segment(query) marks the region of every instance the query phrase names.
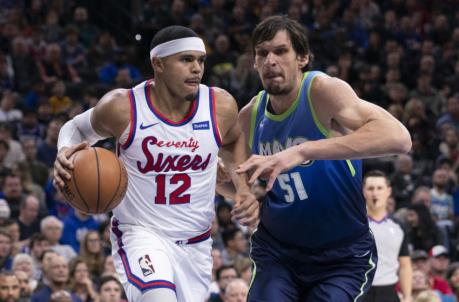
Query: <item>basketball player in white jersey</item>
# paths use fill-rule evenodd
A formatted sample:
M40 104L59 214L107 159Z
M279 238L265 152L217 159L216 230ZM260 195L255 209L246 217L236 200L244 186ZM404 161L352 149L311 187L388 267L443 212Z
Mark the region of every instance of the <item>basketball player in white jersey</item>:
M214 198L219 148L225 165L231 169L246 159L243 135L237 120L237 108L235 100L225 91L200 84L203 73L206 53L203 41L190 29L179 26L170 26L158 32L152 40L150 53L155 79L146 81L129 90L117 89L106 94L95 107L67 122L60 131L54 177L56 186L61 189L64 184L63 179L70 179L71 157L77 151L106 137L115 137L118 141L118 156L125 164L128 174L129 183L125 199L113 210L112 227L112 251L120 280L123 284L129 301L169 302L173 301L200 302L204 301L211 278L212 267L210 229L214 214ZM247 183L247 177L233 173L232 179L237 189L235 211L235 216L243 225L251 225L256 221L258 214L258 204Z

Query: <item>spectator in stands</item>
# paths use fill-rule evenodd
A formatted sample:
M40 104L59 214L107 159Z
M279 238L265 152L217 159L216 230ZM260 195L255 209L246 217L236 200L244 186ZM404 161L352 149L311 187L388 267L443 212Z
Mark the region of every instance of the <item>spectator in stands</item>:
M409 241L414 249L420 249L426 251L430 250L434 245L442 244L443 242L440 231L439 230L432 218L429 209L423 204L413 204L409 206L407 216L407 221L409 229L408 234Z
M246 285L250 285L253 276L252 273L252 268L253 264L250 258L248 257L244 257L246 258L242 258L237 261L236 261L234 265L237 271L240 278L246 282Z
M82 81L78 74L76 70L71 66L65 63L62 58L61 53L61 47L56 43L51 43L46 47L46 51L45 55L43 59L37 62L37 65L41 81L48 85L49 87L55 83L60 80L70 83L78 83Z
M33 195L29 195L21 201L20 205L20 209L19 213L18 222L20 230L20 236L19 240L24 240L28 239L39 229L40 225L40 221L38 217L40 205L39 200Z
M413 276L415 270L418 270L425 274L428 278L429 283L431 288L445 294L451 294L451 289L448 284L446 280L439 276L431 275L431 268L428 253L422 250L416 250L411 253L411 257L413 265ZM414 284L413 282L413 295L414 293Z
M234 264L237 259L247 257L247 241L244 235L240 229L236 228L234 229L230 229L226 231L222 234L223 241L225 246L225 248L222 253L223 264L227 265Z
M72 101L70 97L66 94L66 86L64 82L59 80L54 83L52 89L52 94L50 98L49 97L49 102L51 106L51 112L55 115L61 113L68 113L72 105Z
M3 162L4 166L10 169L15 163L23 161L25 158L22 148L19 142L13 139L11 125L7 123L0 123L0 140L3 140L7 142L9 146L8 152Z
M33 261L30 255L23 253L19 254L18 254L14 257L12 267L12 271L15 273L19 271L24 272L28 281L28 285L30 286L31 290L35 289L37 285L37 280L33 279L34 268L33 265Z
M85 7L81 6L77 6L74 11L73 18L73 24L77 29L79 33L79 39L83 45L83 46L87 48L92 45L96 38L99 32L99 30L95 24L89 22L89 16L88 11Z
M59 255L57 255L51 258L47 268L46 269L49 273L49 283L39 290L34 293L31 298L31 302L35 302L50 301L52 293L62 290L66 289L69 279L69 272L68 263L64 257ZM81 302L81 300L74 294L72 296L71 302Z
M54 216L46 216L41 222L40 227L41 233L43 233L47 239L50 245L50 248L55 251L59 254L65 257L66 260L69 261L74 258L77 254L70 245L64 245L59 243L60 238L61 240L63 229L63 223Z
M5 271L10 271L12 267L12 265L13 257L11 256L12 248L12 238L10 234L4 229L0 229L0 271L7 270Z
M104 260L104 264L103 267L104 267L103 271L102 276L109 275L113 276L117 276L116 268L115 267L113 257L112 255L107 255Z
M19 281L15 275L13 273L9 272L3 272L1 273L0 274L0 301L11 302L19 302L20 300L20 290Z
M22 36L18 36L13 39L12 44L12 51L11 53L12 65L14 72L14 76L15 86L19 92L23 93L27 91L31 88L32 83L38 79L38 74L36 68L36 64L31 54L29 44L27 40Z
M223 302L224 300L226 287L232 280L237 278L237 272L233 265L223 265L218 269L216 273L217 281L219 288L219 293L213 293L209 298L208 302Z
M101 68L99 75L100 80L104 83L108 85L114 85L116 78L121 70L128 69L130 77L133 81L137 81L141 79L141 75L138 69L127 61L127 55L126 50L119 48L115 52L114 61L105 66Z
M88 267L82 259L77 257L70 262L70 290L76 294L80 298L82 302L92 302L97 301L98 296L96 291L92 280L89 273Z
M102 274L104 267L104 256L98 231L91 230L86 233L82 242L80 250L80 258L87 264L91 278L95 280Z
M391 178L392 190L392 195L396 201L396 209L409 206L413 194L416 187L417 182L415 177L413 174L413 162L411 156L406 154L402 154L397 156L395 163L395 171Z
M243 280L238 278L229 282L226 288L224 298L224 302L243 302L247 301L248 291L249 289L247 283Z
M0 102L0 122L4 123L5 122L11 123L15 123L21 120L23 116L22 110L17 109L17 104L19 100L19 94L11 91L5 90L3 94L2 98Z
M13 219L9 219L5 221L1 227L5 230L10 234L12 240L11 242L12 246L11 255L13 257L21 251L23 246L26 242L21 242L19 241L20 235L20 229L17 221Z
M43 234L39 233L35 233L30 237L29 244L29 253L32 257L34 270L33 275L33 279L37 280L41 279L42 275L42 271L41 260L44 252L49 249L49 242Z
M26 193L23 189L21 177L11 173L9 173L4 176L1 195L2 193L2 197L7 201L11 211L11 218L17 218L19 215L20 204L22 200L26 197Z
M61 240L62 243L70 245L74 249L76 253L79 253L81 249L80 247L80 243L82 244L87 232L91 230L98 230L99 224L92 216L78 210L70 209L69 214L63 221L64 225L63 236Z
M57 154L57 142L59 131L63 124L63 121L59 119L54 119L50 121L47 129L45 141L44 141L39 145L37 153L37 159L44 163L50 168L52 167Z
M450 262L450 258L449 260L450 255L447 248L445 246L441 245L435 245L429 252L429 263L431 270L431 275L436 276L438 276L446 280L447 278L447 272Z
M112 276L105 276L103 277L102 277L100 282L99 297L99 302L122 302L123 289L123 288L120 282L116 277Z
M20 298L19 302L26 302L30 301L30 298L33 290L30 284L32 282L37 284L37 280L29 278L25 272L21 271L14 271L15 276L16 276L19 281L20 291Z

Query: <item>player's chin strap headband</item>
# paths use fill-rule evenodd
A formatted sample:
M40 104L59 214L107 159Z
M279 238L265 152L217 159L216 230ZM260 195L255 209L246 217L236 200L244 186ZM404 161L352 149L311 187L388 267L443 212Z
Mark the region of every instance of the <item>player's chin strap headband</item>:
M187 51L200 51L206 53L205 47L204 43L202 39L197 37L190 37L184 38L177 39L162 43L154 47L150 52L150 58L157 57L161 58L169 56L180 52Z

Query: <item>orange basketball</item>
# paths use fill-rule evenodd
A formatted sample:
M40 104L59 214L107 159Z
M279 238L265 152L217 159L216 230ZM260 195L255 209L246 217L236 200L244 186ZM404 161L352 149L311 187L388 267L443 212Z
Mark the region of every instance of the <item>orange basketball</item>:
M106 213L116 207L121 201L126 193L128 182L127 173L123 163L119 160L115 154L105 149L96 147L82 150L75 153L73 159L74 168L71 172L72 179L65 182L63 193L68 203L74 208L89 214Z

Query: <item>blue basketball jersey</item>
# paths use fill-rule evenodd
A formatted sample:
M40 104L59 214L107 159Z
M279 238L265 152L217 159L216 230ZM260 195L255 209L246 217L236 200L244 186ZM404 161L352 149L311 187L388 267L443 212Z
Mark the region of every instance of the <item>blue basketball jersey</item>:
M306 162L283 173L278 176L271 191L267 194L261 209L261 222L268 232L280 241L297 246L309 248L322 248L338 246L361 236L369 230L368 221L366 215L366 207L362 191L361 160L316 160ZM301 87L296 100L287 111L279 115L275 115L267 111L269 96L265 91L259 93L252 111L250 135L249 141L252 153L262 155L271 155L306 141L325 139L331 136L330 132L321 124L314 110L310 96L310 88L315 77L323 73L316 71L311 71L304 74Z

